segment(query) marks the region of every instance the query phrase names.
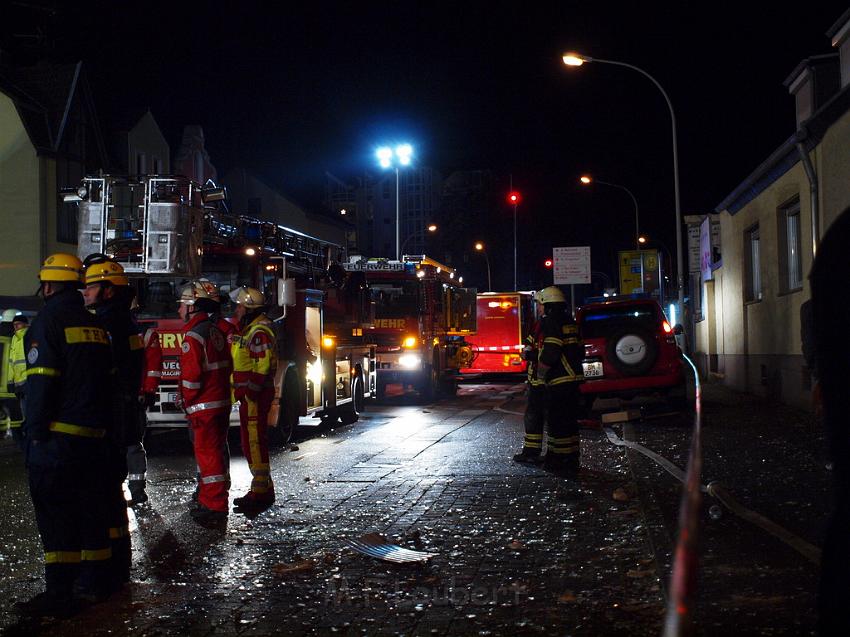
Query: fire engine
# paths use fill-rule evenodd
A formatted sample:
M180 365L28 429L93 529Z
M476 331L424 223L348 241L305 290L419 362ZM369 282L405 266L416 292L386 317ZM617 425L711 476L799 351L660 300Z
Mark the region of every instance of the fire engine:
M525 339L531 330L535 319L532 294L528 292L486 292L477 294L477 334L469 340L475 356L471 366L462 370L463 374L501 374L510 373L525 374L527 363L521 359L520 355Z
M377 344L377 398L383 398L388 383L401 383L405 388L411 386L419 392L422 401L430 401L440 392L447 395L455 395L459 370L471 362L473 354L465 338L476 331L475 288L463 288L454 270L426 256L404 256L402 261L356 258L345 264L346 271L366 274L375 307L374 325L369 329L370 341Z
M287 441L301 416L314 415L321 423L356 422L367 398L373 397L376 389L376 346L367 341L372 318L371 299L364 275L346 272L339 263L346 257L342 247L276 224L228 212L225 189L213 186L205 188L181 176L114 177L86 177L79 188L64 197L79 202L79 256L97 252L107 254L124 267L137 291L140 324L158 329L164 356L158 399L148 414L149 427L185 426L185 416L175 403L183 325L177 316L177 293L186 280L203 276L220 286L223 293L244 284L262 290L269 301L278 343L276 396L268 421L277 428L271 432L278 441Z

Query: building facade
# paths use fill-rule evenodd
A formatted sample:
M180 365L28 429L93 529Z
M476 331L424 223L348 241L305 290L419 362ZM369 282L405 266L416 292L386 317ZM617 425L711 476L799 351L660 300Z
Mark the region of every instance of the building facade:
M808 277L821 236L850 202L850 68L850 10L827 33L838 53L804 59L784 82L797 103L797 126L795 132L778 148L716 208L720 221L722 264L703 279L701 320L696 323L695 348L702 373L713 375L732 387L803 407L811 404L812 375L802 356L800 306L811 297Z

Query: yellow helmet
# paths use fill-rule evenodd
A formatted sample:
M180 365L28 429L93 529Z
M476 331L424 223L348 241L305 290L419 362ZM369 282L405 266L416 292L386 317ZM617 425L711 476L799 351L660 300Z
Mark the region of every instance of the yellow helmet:
M114 261L104 261L91 264L86 268L84 282L87 286L94 283L105 282L109 282L117 286L129 286L129 280L126 275L122 266Z
M555 286L549 286L536 293L534 297L534 301L542 304L553 303L566 303L566 300L563 294L559 288Z
M242 305L248 309L256 309L265 307L266 303L263 294L257 289L245 286L232 290L229 295L232 302L238 305Z
M191 281L182 289L179 302L188 305L194 305L197 300L216 300L217 291L214 285L210 281L203 279Z
M79 258L73 255L65 253L56 253L48 257L44 262L39 272L39 280L43 282L55 281L56 282L69 282L82 283L83 263Z

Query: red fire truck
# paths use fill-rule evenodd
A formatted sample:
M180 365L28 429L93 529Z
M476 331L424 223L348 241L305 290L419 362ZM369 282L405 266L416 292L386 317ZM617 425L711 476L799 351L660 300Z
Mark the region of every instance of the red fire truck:
M463 288L453 269L424 256L404 256L402 261L382 259L361 259L344 264L347 271L366 274L375 307L374 325L369 329L369 341L377 343L377 397L382 398L388 383L401 383L405 388L411 386L418 391L422 401L430 401L440 392L450 396L456 393L459 370L472 361L472 349L464 339L476 331L475 288Z
M367 398L373 397L376 389L376 348L366 340L372 317L371 299L364 275L343 270L344 250L339 246L272 223L228 213L221 203L225 198L224 188L203 188L183 177L150 176L135 178L105 176L85 178L77 191L66 195L66 199L79 201L79 255L103 252L122 264L137 290L140 324L158 330L164 354L163 375L156 404L148 413L149 427L186 426L182 411L175 405L183 324L177 317L177 293L186 280L203 276L217 284L224 293L243 284L262 290L270 302L278 344L277 395L268 421L276 426L275 436L280 442L288 439L301 416L314 415L322 422L356 422Z
M469 339L475 356L471 366L462 370L464 374L501 374L510 373L525 374L527 363L521 359L520 354L526 337L534 325L533 296L528 292L507 292L501 293L487 292L477 294L477 334Z

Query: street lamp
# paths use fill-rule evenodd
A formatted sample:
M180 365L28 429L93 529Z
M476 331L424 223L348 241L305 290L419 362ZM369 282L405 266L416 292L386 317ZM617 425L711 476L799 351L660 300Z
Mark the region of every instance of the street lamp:
M398 145L393 149L389 147L382 147L377 149L376 154L380 166L385 169L393 167L395 171L396 181L396 260L400 260L401 249L400 242L399 170L399 166L409 166L412 160L413 150L412 145L406 143Z
M517 279L517 207L521 199L520 192L512 190L508 196L508 202L513 205L514 214L513 218L514 250L514 291L518 290Z
M413 233L407 237L405 239L401 246L400 252L403 254L403 250L406 245L408 241L416 237L425 237L425 232L421 230L418 231ZM438 226L435 224L429 224L426 228L428 232L433 233L438 230Z
M580 177L580 182L585 185L589 185L593 183L597 183L619 189L625 191L631 198L633 202L635 211L635 233L636 249L640 249L639 216L638 204L636 198L630 190L624 186L617 184L593 178L589 175L584 175Z
M488 291L492 292L491 278L491 274L489 260L484 244L481 242L476 242L474 245L476 251L481 252L485 258L487 268L488 284Z
M651 81L662 94L667 104L671 116L672 136L674 185L676 234L678 303L681 310L684 310L684 283L683 272L682 221L680 203L678 159L676 123L675 115L672 104L666 92L657 80L647 72L636 66L622 62L595 58L574 53L565 53L562 57L562 61L566 66L577 67L587 63L595 62L628 68L641 74Z

